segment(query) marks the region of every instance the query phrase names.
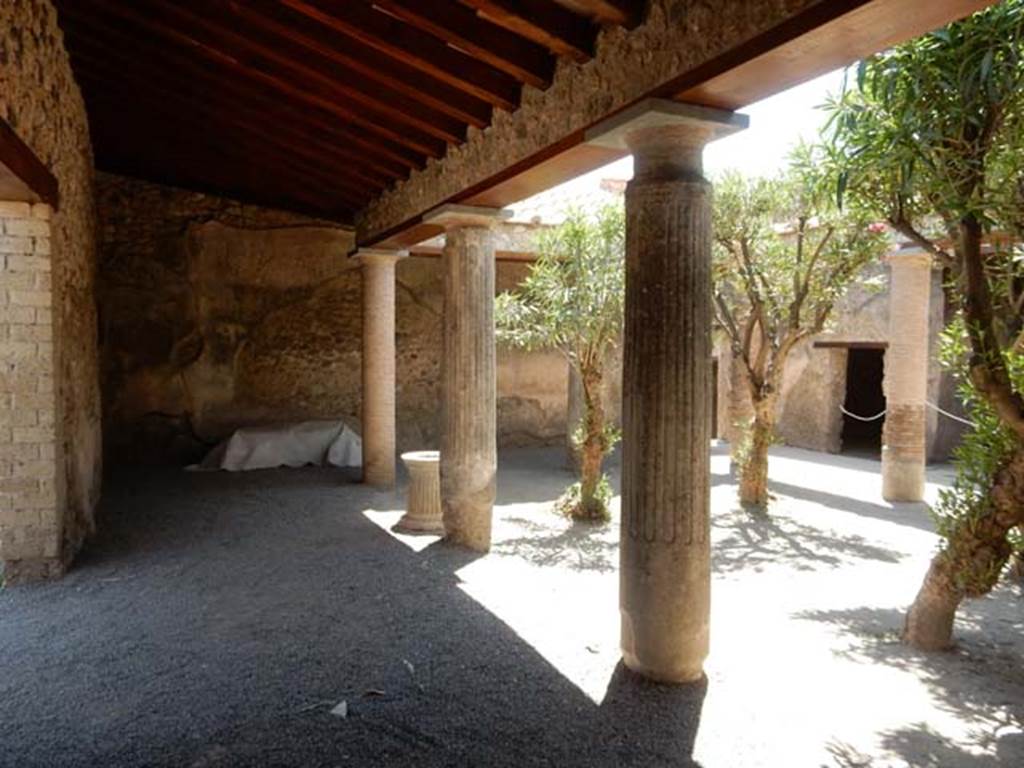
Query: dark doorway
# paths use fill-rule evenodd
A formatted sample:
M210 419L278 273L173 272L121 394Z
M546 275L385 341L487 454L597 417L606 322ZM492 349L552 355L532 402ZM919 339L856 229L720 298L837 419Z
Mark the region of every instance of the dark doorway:
M845 399L841 439L842 453L869 456L877 459L881 452L883 417L864 420L876 416L885 410L885 398L883 392L884 348L850 348L848 352Z

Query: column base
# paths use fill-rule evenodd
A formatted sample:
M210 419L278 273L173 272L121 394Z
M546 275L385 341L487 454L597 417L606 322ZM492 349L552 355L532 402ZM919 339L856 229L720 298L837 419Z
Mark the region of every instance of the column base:
M883 446L882 453L882 495L885 500L895 502L919 502L924 500L925 492L925 466L923 458L900 458L892 455L892 451Z
M621 613L621 639L622 661L629 670L655 682L669 684L685 684L697 682L704 677L703 662L706 652L681 647L684 643L681 637L670 632L670 627L664 626L656 627L648 626L648 632L638 634L637 623L624 609ZM647 625L659 623L646 620Z
M55 580L64 576L67 567L61 558L29 558L17 560L8 560L2 561L2 567L3 583L9 586L13 586Z

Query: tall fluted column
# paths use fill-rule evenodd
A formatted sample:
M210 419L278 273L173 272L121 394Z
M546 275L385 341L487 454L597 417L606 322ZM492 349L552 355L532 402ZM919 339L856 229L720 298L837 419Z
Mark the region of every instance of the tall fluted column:
M890 501L920 501L924 499L926 450L926 415L925 410L929 361L929 306L931 283L931 257L927 252L914 248L898 251L890 256L890 320L889 343L885 356L884 384L886 399L886 415L883 430L882 465L883 497Z
M406 252L369 249L361 249L356 253L361 263L363 281L362 426L363 482L381 488L394 488L396 475L396 429L395 396L396 387L395 366L396 353L395 330L395 264Z
M446 234L442 258L444 274L444 304L441 412L440 478L442 507L446 537L449 541L477 551L486 551L490 549L492 514L496 491L497 450L496 445L496 362L494 312L495 284L495 248L493 226L508 215L500 210L446 205L424 217L424 222L443 226Z
M626 264L620 596L622 656L627 667L655 680L676 683L701 679L709 641L710 583L709 507L710 503L710 410L712 406L711 285L711 186L702 175L702 149L708 141L746 125L742 115L656 101L610 121L604 135L621 138L634 156L634 177L626 189Z

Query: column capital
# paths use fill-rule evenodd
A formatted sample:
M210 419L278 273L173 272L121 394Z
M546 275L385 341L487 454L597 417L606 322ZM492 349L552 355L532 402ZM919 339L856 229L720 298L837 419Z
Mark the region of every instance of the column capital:
M512 210L487 207L452 204L445 204L433 209L423 216L423 223L441 226L447 231L468 227L483 228L490 228L511 218Z
M358 248L353 255L362 265L370 264L373 265L386 265L393 264L400 259L409 256L408 250L400 250L369 248Z
M891 253L886 257L886 261L892 264L897 264L916 265L928 268L932 266L933 258L931 254L924 249L917 246L901 247Z
M647 144L661 144L667 141L688 146L699 146L747 128L749 124L749 117L741 113L660 99L645 99L590 128L585 134L585 142L590 145L617 149L636 150Z

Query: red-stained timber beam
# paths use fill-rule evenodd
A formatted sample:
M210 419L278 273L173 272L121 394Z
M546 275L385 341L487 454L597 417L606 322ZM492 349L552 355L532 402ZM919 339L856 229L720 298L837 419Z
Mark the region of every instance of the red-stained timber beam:
M57 179L5 121L0 118L0 189L5 194L17 195L20 199L24 191L55 208L59 206L59 187ZM19 189L23 185L25 189Z
M488 103L389 57L354 39L338 35L322 25L281 5L275 0L248 0L243 4L232 2L234 12L246 18L253 24L296 43L303 48L343 66L352 79L363 78L403 95L480 129L490 123L492 106Z
M464 51L527 84L543 89L549 86L554 68L554 57L544 48L480 17L469 8L453 0L440 0L427 4L419 0L361 0L373 4L400 19Z
M334 0L280 0L287 6L345 35L356 39L406 64L417 68L494 105L506 109L514 109L519 103L520 84L512 77L462 52L448 46L442 41L366 5L350 0L342 3Z
M481 12L490 20L549 49L555 53L581 63L588 61L593 55L598 27L590 21L549 0L464 0L467 4Z

